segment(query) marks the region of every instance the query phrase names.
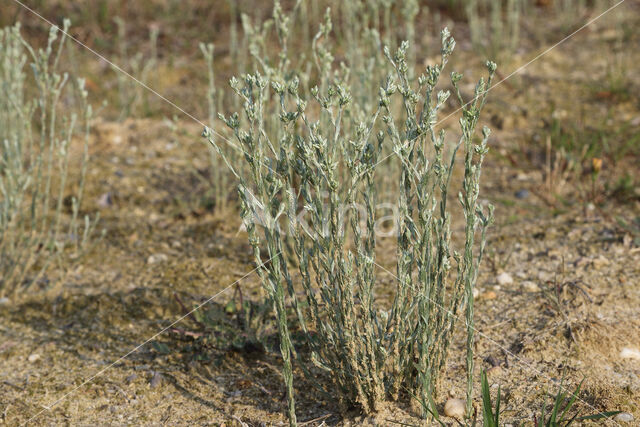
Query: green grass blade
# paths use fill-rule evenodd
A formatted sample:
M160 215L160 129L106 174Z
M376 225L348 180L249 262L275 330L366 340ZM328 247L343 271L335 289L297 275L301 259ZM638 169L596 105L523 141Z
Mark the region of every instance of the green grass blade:
M483 370L481 374L481 387L483 407L483 418L485 427L498 427L494 424L490 392L486 372Z
M574 404L576 400L582 385L584 381L584 379L583 379L572 394L571 399L570 399L560 417L559 422L563 421L566 414L573 405Z
M496 405L494 417L494 425L495 427L499 427L499 416L500 410L501 390L499 385L498 389L496 401Z

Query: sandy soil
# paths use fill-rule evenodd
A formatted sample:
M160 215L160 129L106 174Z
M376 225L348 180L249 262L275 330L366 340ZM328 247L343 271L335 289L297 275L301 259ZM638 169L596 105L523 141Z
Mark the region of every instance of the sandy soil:
M50 273L54 289L35 289L26 297L0 305L0 421L8 425L284 425L284 393L280 377L275 331L268 320L263 328L266 346L253 342L254 327L267 309L254 269L245 234L239 230L239 217L232 209L212 211L207 194L208 159L198 125L188 121L171 124L160 119L129 119L121 123L96 121L93 132L88 211L99 210L105 236L80 263ZM640 421L640 196L637 188L620 195L614 185L625 173L637 177L638 143L616 158L625 140L637 136L640 119L639 79L629 79L626 93L615 92L607 82L607 58L592 56L592 46L610 46L611 29L602 24L581 33L493 91L484 119L493 128L492 151L484 169L482 198L496 203L497 220L489 235L488 254L478 282L476 367L487 369L493 394L501 386L504 422L530 426L546 400L548 406L561 383L571 392L584 380L575 408L581 415L606 410L624 410ZM592 188L587 165L576 179L555 153L548 163L546 141L540 139L552 131L554 117L606 132L611 150L601 152L605 167ZM322 399L301 372L297 372L298 419L306 425L420 425L421 421L407 399L389 404L375 416L340 412L331 399ZM464 397L463 337L456 341L437 402L440 406L450 397ZM393 239L380 241L380 261L393 271ZM629 40L625 58L633 65L640 57L637 34ZM393 276L380 271L380 298L385 298L394 284ZM514 58L503 74L532 57L529 51ZM237 309L243 301L253 314L254 324ZM188 310L209 300L197 315L184 316ZM462 44L460 64L471 54ZM477 76L475 65L464 73Z

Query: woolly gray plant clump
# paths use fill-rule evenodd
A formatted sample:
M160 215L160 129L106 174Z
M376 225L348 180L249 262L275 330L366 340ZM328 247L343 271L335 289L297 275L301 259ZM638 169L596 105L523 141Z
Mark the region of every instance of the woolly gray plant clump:
M364 412L376 411L382 401L408 394L430 403L446 362L457 317L464 312L467 326L468 411L471 404L473 365L473 290L484 247L486 229L492 220L492 207L486 212L477 204L481 168L490 132L484 127L479 143L474 142L479 116L497 66L488 61L489 78L477 83L474 98L467 103L462 98L458 85L463 76L451 72L451 80L462 111L460 119L461 136L451 153L445 153L445 133L435 129L438 117L451 93L435 89L456 44L446 28L442 31L441 61L414 79L408 61L408 42L403 42L394 55L385 47L387 75L377 93L368 93L368 102L376 106L367 116L352 100L347 63L338 70L318 64L316 79L325 87L304 87L296 71L287 69L288 58L281 53L278 66L231 81L231 86L243 104L243 115L220 116L232 132L245 160L242 170L230 160L225 160L238 178L242 215L265 291L276 309L290 424L295 425L293 360L308 374L309 363L329 374L331 395L337 395L344 408L357 404ZM376 258L376 222L377 182L389 169L392 162L399 172L395 188L397 213L397 284L392 305L386 309L374 297L379 280ZM464 246L460 253L451 249L451 209L446 202L458 150L464 155L464 174L459 201L466 220ZM290 328L299 328L310 351L309 361L292 346ZM286 47L288 20L274 14L279 37ZM203 133L220 155L225 154L208 127ZM329 17L314 40L330 33ZM286 318L289 304L295 314L295 320ZM313 43L314 57L320 56L318 43ZM384 149L393 154L381 164ZM273 116L279 118L277 126L267 125ZM480 232L480 243L475 242L476 232Z
M55 26L51 28L46 48L36 50L20 35L20 25L0 30L0 167L0 296L15 295L38 281L52 263L64 259L78 259L88 246L96 223L87 217L82 222L80 215L89 155L88 150L89 128L92 112L82 78L72 83L67 73L60 74L58 66L70 21L65 20L63 31ZM80 164L81 176L72 182L69 177L70 151L72 140L78 135L84 144ZM71 215L65 215L63 203L72 185L76 187L71 193ZM74 84L78 95L72 102L68 96L69 86ZM70 102L78 108L69 108Z

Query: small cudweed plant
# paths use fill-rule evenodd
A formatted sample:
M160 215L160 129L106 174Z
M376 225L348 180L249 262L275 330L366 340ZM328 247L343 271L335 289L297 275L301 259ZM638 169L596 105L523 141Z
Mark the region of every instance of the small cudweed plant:
M92 114L82 79L77 81L80 113L61 114L60 104L69 84L68 74L58 74L57 68L69 23L65 21L61 37L58 27L51 27L46 48L35 50L20 36L20 25L0 30L0 147L0 296L11 295L38 281L53 261L61 260L64 254L77 258L87 246L95 224L85 217L83 225L79 218L87 169L89 126ZM75 135L82 135L84 144L81 159L81 173L70 196L69 180L70 146ZM70 200L71 215L65 215L64 200ZM33 74L27 73L24 66L30 61ZM30 88L35 85L36 93L32 98Z
M496 66L488 62L489 79L478 82L473 99L466 103L457 87L462 75L451 73L455 94L462 105L461 135L451 152L447 153L444 131L436 131L437 117L451 94L435 89L456 44L446 28L442 33L441 60L414 79L407 41L392 55L387 47L382 66L387 75L378 90L368 94L361 89L371 84L358 85L358 105L348 82L349 64L344 64L334 73L333 57L318 42L330 35L329 17L313 41L319 86L306 89L284 55L279 55L277 70L273 66L231 81L231 86L244 106L242 115L220 116L242 148L247 172L238 174L242 215L265 291L276 308L290 423L295 424L293 361L297 359L306 373L307 363L292 345L286 309L289 304L295 313L295 327L299 327L310 350L310 363L330 376L332 395L337 395L344 408L356 404L366 412L376 411L383 400L399 398L402 389L428 400L436 392L439 375L444 370L458 314L464 313L467 325L467 366L470 385L473 373L473 289L484 248L485 232L492 219L492 207L487 213L477 204L482 161L488 150L489 129L484 129L479 143L474 140L478 121ZM398 280L392 305L386 308L375 299L379 276L376 258L376 223L377 185L389 169L381 165L383 149L392 154L390 160L398 170L395 195L398 214L396 266ZM461 254L451 248L451 209L447 198L458 151L464 152L464 172L459 201L466 221L464 245ZM204 133L220 155L225 155L207 127ZM287 37L286 29L278 28L280 39ZM287 26L288 20L279 18L278 26ZM480 244L475 243L476 230L480 229ZM361 108L364 103L375 108Z

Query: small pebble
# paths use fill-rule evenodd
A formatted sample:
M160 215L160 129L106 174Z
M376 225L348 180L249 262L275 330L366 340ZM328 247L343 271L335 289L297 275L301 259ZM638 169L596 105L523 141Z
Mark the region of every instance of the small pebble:
M98 200L97 203L100 208L105 208L109 207L113 205L113 201L112 196L110 192L108 192L101 195Z
M545 271L539 271L538 275L538 279L543 283L548 281L552 279L553 277L554 276L550 273Z
M559 110L554 110L552 113L552 118L556 119L561 120L567 117L569 115L568 114L567 110L561 109L557 109Z
M610 264L610 262L607 258L602 255L601 255L592 260L592 265L593 263L594 268L598 269L608 265Z
M488 300L491 300L496 298L497 296L496 292L492 291L487 291L481 295L481 298Z
M487 374L490 376L496 376L501 374L502 372L502 368L499 366L494 366L487 371Z
M496 279L499 285L503 286L504 285L509 285L514 283L513 279L511 275L505 272L503 272L498 275Z
M40 359L40 355L36 353L35 353L28 356L28 361L31 363L33 363L39 360Z
M614 417L614 421L623 422L630 422L634 421L634 417L631 413L625 412L623 412L618 414Z
M529 195L529 191L525 189L521 189L523 190L520 190L515 193L515 197L519 199L526 199Z
M444 414L449 417L460 419L463 419L465 414L465 402L460 399L450 399L445 403L444 410Z
M149 264L157 264L162 262L166 262L168 260L168 256L164 254L160 253L158 254L154 254L148 257L147 262Z
M626 347L622 349L620 353L620 357L624 359L631 359L640 360L640 352L638 349L627 347Z
M525 291L530 292L538 292L541 290L540 288L535 282L531 281L525 281L521 283Z
M9 298L5 297L1 297L3 298L0 298L0 306L7 305L11 302L10 301Z
M150 381L150 387L153 388L157 387L162 381L162 376L159 372L155 371Z

